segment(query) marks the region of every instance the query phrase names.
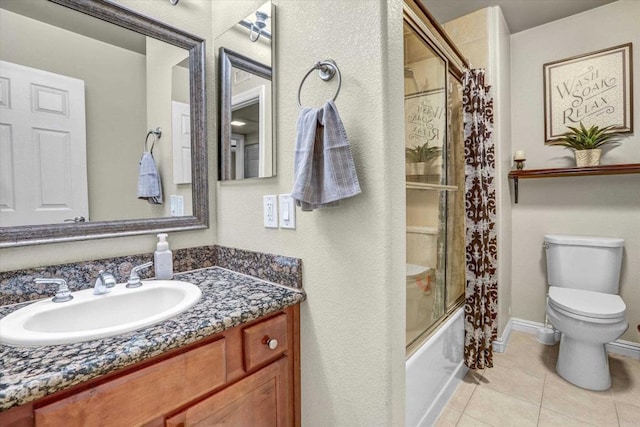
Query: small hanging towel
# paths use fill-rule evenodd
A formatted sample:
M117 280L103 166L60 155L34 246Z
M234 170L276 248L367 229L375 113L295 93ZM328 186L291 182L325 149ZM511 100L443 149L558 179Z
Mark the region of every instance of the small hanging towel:
M301 108L297 123L297 135L294 168L294 183L291 195L304 212L319 208L338 206L339 200L358 195L361 191L346 132L335 105L332 101L327 101L322 108Z
M139 164L139 172L137 188L137 197L141 199L146 199L151 204L163 204L161 180L153 157L150 152L144 151Z

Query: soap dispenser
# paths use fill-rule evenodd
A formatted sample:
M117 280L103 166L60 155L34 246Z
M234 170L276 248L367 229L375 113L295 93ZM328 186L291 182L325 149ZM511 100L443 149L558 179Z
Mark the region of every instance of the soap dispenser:
M157 234L158 239L157 248L154 255L155 278L165 280L171 279L173 276L173 264L172 253L166 240L168 235L164 233Z

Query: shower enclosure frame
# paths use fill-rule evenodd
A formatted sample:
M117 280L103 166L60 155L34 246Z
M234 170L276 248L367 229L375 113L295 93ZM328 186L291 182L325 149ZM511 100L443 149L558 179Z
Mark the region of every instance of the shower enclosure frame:
M407 354L408 358L420 348L464 303L464 291L450 305L447 299L446 290L451 276L450 265L450 247L453 241L453 237L450 232L454 220L449 217L454 198L452 194L454 189L464 194L464 172L461 179L456 182L457 186L449 186L452 172L450 162L452 142L452 129L450 105L450 91L453 84L461 85L463 69L469 67L466 61L444 31L418 0L404 0L403 26L407 26L419 39L429 49L441 60L444 66L445 120L446 133L442 150L446 153L443 157L442 180L439 185L434 185L431 191L437 190L445 200L440 202L439 209L444 212L444 229L440 234L445 240L445 247L444 254L438 263L438 269L444 273L444 293L442 297L441 315L436 319L411 342L407 346ZM462 247L462 256L464 261L464 247ZM464 127L459 116L460 126ZM457 208L465 209L463 204Z

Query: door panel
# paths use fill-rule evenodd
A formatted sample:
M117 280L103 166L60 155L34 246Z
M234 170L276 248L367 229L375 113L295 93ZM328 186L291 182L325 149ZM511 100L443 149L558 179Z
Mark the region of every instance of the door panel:
M85 106L84 81L4 61L0 61L0 167L0 227L21 225L58 223L70 218L81 217L89 218L87 183Z
M190 108L189 104L172 101L172 125L173 159L173 170L174 184L187 184L191 183L191 143L190 120Z

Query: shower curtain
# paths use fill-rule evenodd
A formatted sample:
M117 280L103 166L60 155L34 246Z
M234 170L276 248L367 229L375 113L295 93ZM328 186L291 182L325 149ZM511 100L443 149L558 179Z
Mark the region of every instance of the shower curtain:
M466 249L465 330L464 359L465 365L472 369L480 369L493 367L493 358L492 343L497 337L496 317L497 313L497 274L496 269L497 253L495 178L495 148L493 140L493 101L489 86L485 85L485 72L482 68L465 71L463 82L464 135L465 141L465 207Z

